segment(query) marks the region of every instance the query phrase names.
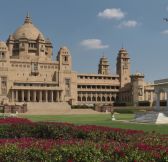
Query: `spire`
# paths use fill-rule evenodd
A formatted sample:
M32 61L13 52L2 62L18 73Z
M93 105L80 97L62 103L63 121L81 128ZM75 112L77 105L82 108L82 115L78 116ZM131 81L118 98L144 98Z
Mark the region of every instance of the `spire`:
M105 53L103 51L102 56L102 58L105 58Z
M122 40L122 48L121 46L122 50L124 48L124 44Z
M26 15L24 23L28 23L32 24L32 22L31 18L29 14L29 12L27 12L27 17Z

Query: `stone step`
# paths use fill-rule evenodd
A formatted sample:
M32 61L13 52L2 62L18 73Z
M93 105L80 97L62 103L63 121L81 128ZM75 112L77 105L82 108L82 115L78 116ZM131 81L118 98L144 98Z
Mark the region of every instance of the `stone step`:
M48 115L46 114L51 115L58 114L67 112L71 111L71 109L70 105L66 102L49 103L44 102L45 103L27 103L27 108L28 112L27 110L26 114L33 114L37 115L35 114Z

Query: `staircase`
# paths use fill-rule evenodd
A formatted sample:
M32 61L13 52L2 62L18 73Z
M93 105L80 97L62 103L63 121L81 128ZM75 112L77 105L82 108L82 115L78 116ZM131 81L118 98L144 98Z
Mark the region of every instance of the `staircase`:
M56 102L51 103L41 102L43 103L30 102L32 103L27 103L27 112L24 114L37 115L51 115L64 114L70 111L71 111L71 109L70 105L66 102L60 102L54 103Z

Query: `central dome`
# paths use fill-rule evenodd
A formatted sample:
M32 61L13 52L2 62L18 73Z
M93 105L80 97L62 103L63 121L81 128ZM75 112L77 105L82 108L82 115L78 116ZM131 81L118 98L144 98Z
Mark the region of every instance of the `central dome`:
M25 38L29 39L30 40L37 40L38 36L40 35L43 40L44 38L44 37L42 33L37 29L39 28L37 28L33 25L30 17L29 16L28 14L25 19L24 24L20 27L14 32L13 37L14 39L19 40L19 39L24 37Z

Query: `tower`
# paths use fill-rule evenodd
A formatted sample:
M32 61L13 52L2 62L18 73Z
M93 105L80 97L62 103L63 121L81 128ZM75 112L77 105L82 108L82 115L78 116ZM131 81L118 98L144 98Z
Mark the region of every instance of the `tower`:
M108 75L109 73L109 66L108 59L104 56L102 57L101 57L99 62L98 69L98 74Z
M59 66L60 70L67 71L71 71L71 63L72 65L71 56L69 50L67 47L61 47L59 51L57 57L58 62L59 60Z
M144 74L140 73L136 72L138 73L136 73L130 76L131 77L132 97L132 101L134 105L137 105L138 101L143 101L144 99Z
M128 55L128 52L123 48L122 47L119 51L117 58L117 63L116 65L117 73L119 76L120 86L121 88L125 86L126 84L130 83L130 61L129 61L130 59Z

